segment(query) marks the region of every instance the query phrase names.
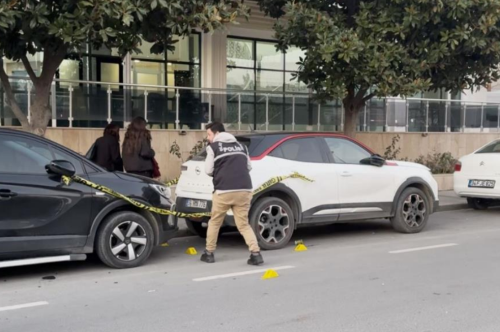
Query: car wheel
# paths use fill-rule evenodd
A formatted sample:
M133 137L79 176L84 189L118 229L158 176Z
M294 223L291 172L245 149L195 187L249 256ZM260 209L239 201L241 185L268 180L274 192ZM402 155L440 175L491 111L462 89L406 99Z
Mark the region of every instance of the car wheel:
M295 221L293 212L290 206L284 201L278 198L271 197L267 197L256 202L251 209L250 218L250 222L256 234L259 245L263 250L271 250L280 249L286 246L292 237L295 227Z
M396 207L395 216L391 219L391 223L394 230L401 233L417 233L423 230L426 226L430 212L430 205L427 197L419 188L409 188L404 190L398 199Z
M468 206L476 210L485 210L489 208L490 204L490 202L489 201L485 199L475 198L467 198Z
M98 256L102 262L110 267L119 269L128 268L133 268L142 265L148 258L152 252L154 239L154 233L152 227L144 217L134 212L119 212L108 217L100 227L97 235L96 250Z
M206 238L207 236L207 227L203 227L203 222L197 221L193 221L189 219L185 219L186 225L190 232L202 238Z

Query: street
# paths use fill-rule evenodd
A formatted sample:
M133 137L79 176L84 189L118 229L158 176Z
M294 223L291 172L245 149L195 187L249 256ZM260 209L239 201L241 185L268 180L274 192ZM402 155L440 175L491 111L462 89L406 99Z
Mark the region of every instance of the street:
M500 320L497 309L500 287L497 283L500 273L499 208L481 212L469 210L433 214L425 231L412 235L394 233L387 221L321 226L297 231L293 240L303 240L309 250L296 253L292 242L286 249L264 253L265 266L256 268L246 265L248 255L242 238L235 233L221 236L215 264L203 264L198 260L205 244L203 239L195 237L178 238L171 241L169 247L158 247L144 267L128 270L111 270L94 258L84 262L32 266L0 270L0 332L89 331L338 331L346 332L459 331L498 331ZM277 278L262 281L263 269L274 269L281 275ZM191 256L184 253L188 247L196 247L199 255Z

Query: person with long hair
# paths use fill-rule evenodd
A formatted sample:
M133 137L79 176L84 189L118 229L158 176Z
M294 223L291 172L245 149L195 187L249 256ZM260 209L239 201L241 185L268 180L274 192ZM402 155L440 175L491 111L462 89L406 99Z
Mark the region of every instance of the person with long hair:
M123 147L123 161L126 172L143 176L153 178L154 164L155 151L152 149L151 144L152 139L150 131L146 127L147 123L145 119L141 117L136 117L131 122L126 132Z
M103 136L97 139L94 145L94 150L92 154L92 159L95 163L111 172L116 171L123 171L123 163L120 152L120 133L119 135L120 128L117 124L111 123L106 126L104 130Z

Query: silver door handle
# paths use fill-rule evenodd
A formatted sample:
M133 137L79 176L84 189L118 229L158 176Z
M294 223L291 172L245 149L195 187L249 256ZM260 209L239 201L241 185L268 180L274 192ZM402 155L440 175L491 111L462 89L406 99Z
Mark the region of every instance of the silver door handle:
M352 175L353 174L348 172L344 172L340 175L343 177L351 177Z

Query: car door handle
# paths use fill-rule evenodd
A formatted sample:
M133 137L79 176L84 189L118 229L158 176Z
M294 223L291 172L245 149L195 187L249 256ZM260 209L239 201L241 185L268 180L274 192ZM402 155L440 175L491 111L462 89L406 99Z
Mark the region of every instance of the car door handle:
M4 189L0 189L0 198L11 198L17 196L17 193L11 192L10 190Z
M348 172L342 172L341 176L344 177L351 177L352 175L352 173Z

